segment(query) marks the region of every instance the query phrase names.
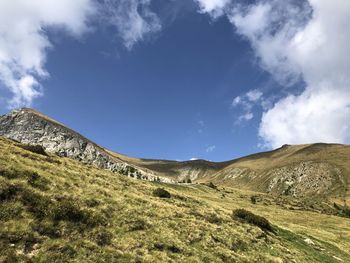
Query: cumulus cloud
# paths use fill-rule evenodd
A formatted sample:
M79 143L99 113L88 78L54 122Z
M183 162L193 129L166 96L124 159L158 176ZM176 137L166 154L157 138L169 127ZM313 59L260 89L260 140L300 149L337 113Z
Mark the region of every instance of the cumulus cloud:
M59 28L64 30L71 35L78 36L84 32L87 28L86 22L88 15L93 14L93 3L89 0L62 0L58 1L52 0L34 0L30 1L20 0L13 0L9 1L0 1L0 80L5 87L9 90L12 96L9 102L9 107L16 107L24 105L28 105L36 98L42 95L42 93L38 79L49 76L44 67L47 50L52 46L45 32L46 28Z
M126 47L130 49L139 41L144 39L144 37L152 33L158 32L161 28L161 23L157 15L150 9L151 0L102 0L102 12L106 22L110 24L116 28L120 36L123 40Z
M259 133L266 147L277 147L285 143L310 143L319 141L344 143L349 142L350 129L349 125L350 121L350 61L347 55L348 45L350 41L350 2L346 0L313 0L297 1L259 0L252 4L242 4L221 10L236 28L237 33L250 42L261 67L270 73L281 84L286 87L298 83L305 82L303 92L296 93L290 90L289 94L276 102L264 112L260 126Z
M239 32L250 39L263 67L280 80L292 80L299 76L306 82L305 90L300 94L291 94L279 101L270 109L263 114L259 133L268 147L277 147L285 143L310 143L319 141L344 143L348 141L350 132L350 116L349 112L350 102L350 61L346 58L347 46L350 41L350 2L345 0L329 1L322 1L310 0L308 5L298 5L289 3L288 12L281 12L277 3L267 2L251 7L246 15L233 15L233 21L240 20L242 24L236 23ZM246 16L252 15L258 9L265 9L260 19L263 27L250 29L245 29L244 21ZM282 25L271 32L275 21L283 21ZM312 8L312 14L308 21L303 20Z
M226 5L230 3L230 0L195 0L193 1L197 2L200 8L200 12L203 13L208 13L215 18L222 15L224 13L224 9L226 6Z
M135 43L143 39L147 35L158 31L161 27L158 17L150 10L151 0L66 0L33 0L29 1L21 0L13 0L9 1L0 1L0 87L5 88L11 93L12 97L7 100L9 108L24 106L30 106L33 100L43 95L43 89L40 84L41 80L50 76L44 67L47 59L47 53L53 46L48 37L47 30L58 29L75 37L79 37L85 32L89 30L89 25L93 23L97 24L106 23L113 26L127 48L131 49Z

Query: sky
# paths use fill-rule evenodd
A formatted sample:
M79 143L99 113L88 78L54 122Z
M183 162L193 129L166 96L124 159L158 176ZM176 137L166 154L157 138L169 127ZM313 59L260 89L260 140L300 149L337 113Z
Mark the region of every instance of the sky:
M349 53L350 35L350 1L346 0L107 0L0 0L0 115L21 107L32 107L61 122L99 144L114 151L136 157L179 160L187 160L197 158L215 161L224 161L260 151L273 149L283 145L321 142L336 143L350 143L350 57Z

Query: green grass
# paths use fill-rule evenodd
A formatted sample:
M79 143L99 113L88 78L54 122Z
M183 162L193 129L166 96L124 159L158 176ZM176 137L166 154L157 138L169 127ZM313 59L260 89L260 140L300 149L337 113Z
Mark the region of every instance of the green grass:
M346 262L350 257L350 238L349 219L307 211L289 210L273 201L272 197L231 188L221 189L213 189L205 185L173 185L141 181L84 165L66 158L61 158L51 155L47 156L27 150L8 140L0 137L0 262L176 262L294 262L339 262L334 256ZM247 209L256 215L266 218L272 225L274 232L265 232L257 226L232 217L232 211L236 209ZM171 194L168 198L161 198L153 193L157 189L163 189ZM305 242L305 238L311 238L316 244L311 246ZM257 202L253 205L250 198L253 195L258 195Z

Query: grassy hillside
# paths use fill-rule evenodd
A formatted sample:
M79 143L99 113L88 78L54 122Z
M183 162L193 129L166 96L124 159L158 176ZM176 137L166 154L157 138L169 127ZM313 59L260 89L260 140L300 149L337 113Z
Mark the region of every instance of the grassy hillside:
M0 262L350 262L350 222L348 218L320 213L321 210L305 209L312 207L287 198L277 199L268 195L228 187L215 189L204 185L191 184L187 185L171 185L141 181L91 167L66 158L60 158L53 155L37 154L14 142L0 137ZM161 198L153 193L158 187L170 192L170 198ZM253 213L244 212L242 217L235 209L245 209ZM271 223L266 227L264 217ZM335 209L329 208L331 213Z

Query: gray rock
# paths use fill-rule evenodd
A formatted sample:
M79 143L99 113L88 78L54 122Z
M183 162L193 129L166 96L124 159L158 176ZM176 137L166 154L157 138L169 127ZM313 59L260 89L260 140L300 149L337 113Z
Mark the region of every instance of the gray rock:
M77 160L85 164L93 165L99 168L105 169L139 179L152 180L158 180L167 182L168 178L159 178L155 176L150 172L134 166L109 154L101 147L81 135L40 113L30 109L22 108L24 109L15 110L5 115L0 117L0 135L17 141L24 144L35 145L40 145L48 152L54 153L60 156Z

